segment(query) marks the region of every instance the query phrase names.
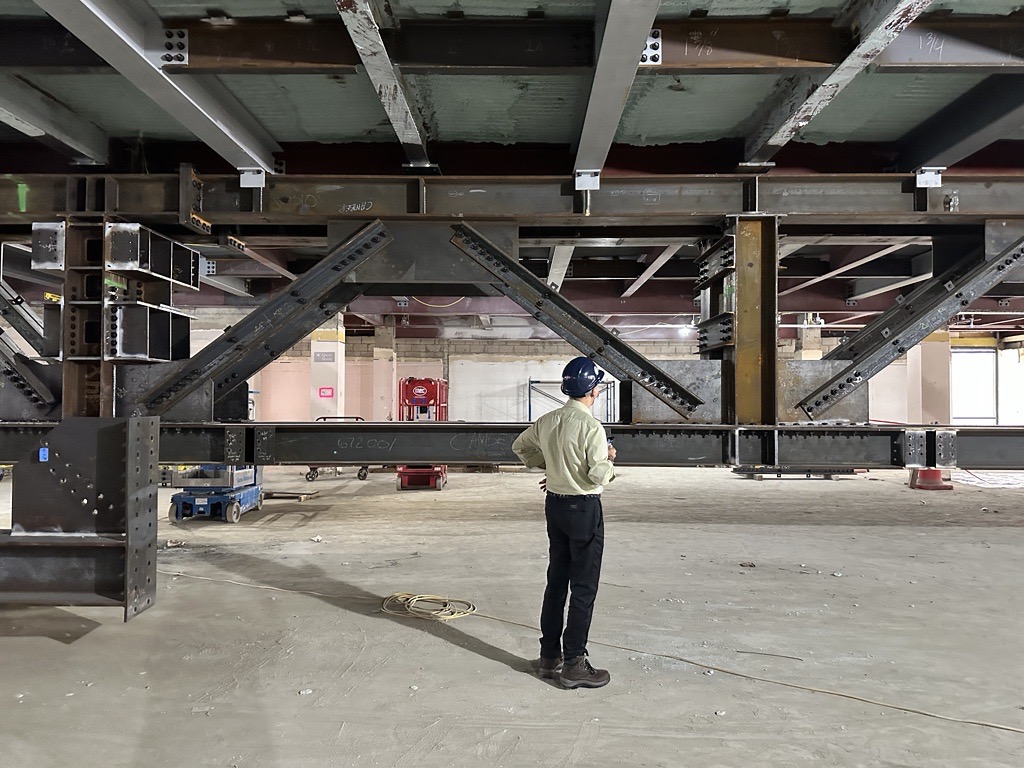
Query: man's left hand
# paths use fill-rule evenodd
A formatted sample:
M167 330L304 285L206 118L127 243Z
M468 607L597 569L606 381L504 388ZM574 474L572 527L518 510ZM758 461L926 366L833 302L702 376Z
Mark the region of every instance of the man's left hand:
M547 481L546 476L539 481L540 490L546 493L547 489Z

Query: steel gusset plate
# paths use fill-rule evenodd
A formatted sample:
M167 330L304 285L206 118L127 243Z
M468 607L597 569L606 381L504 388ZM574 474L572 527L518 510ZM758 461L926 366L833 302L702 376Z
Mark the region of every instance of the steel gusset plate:
M718 278L735 269L735 235L727 234L710 246L697 260L698 276L693 290L699 291L707 287Z
M1024 263L1024 238L1020 238L994 258L978 262L975 254L965 258L934 280L924 284L913 292L897 306L870 323L850 342L842 346L850 348L833 356L852 360L850 365L800 402L799 407L812 418L816 418L854 391L865 382L991 289L1004 280Z
M583 353L596 361L618 379L635 381L675 411L687 418L704 401L683 387L669 375L586 315L470 226L462 224L453 227L456 233L450 242L496 277L495 287Z
M276 335L278 343L284 344L290 334L280 332L289 327L293 335L313 316L322 321L336 314L333 303L325 300L350 272L389 244L393 240L381 221L374 220L332 250L315 266L240 321L169 376L141 396L141 410L155 414L162 413L211 379L225 386L220 388L225 392L244 382L243 369L257 370L261 367L239 366L239 362L249 355L265 364L285 351L292 343L278 347L270 344L268 340ZM302 337L301 332L293 341Z

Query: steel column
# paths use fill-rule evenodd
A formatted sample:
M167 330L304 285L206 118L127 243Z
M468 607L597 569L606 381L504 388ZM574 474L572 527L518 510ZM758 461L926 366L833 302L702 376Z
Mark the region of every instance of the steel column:
M739 424L772 424L776 422L777 351L778 220L774 217L738 217L733 226L735 234L735 262L733 344L725 348L723 359L723 379L732 385L733 391L723 393L725 420Z
M157 419L68 418L45 432L37 432L13 470L12 531L0 532L0 603L63 605L123 605L125 622L153 605L156 593L156 553L157 463L159 459L159 424Z

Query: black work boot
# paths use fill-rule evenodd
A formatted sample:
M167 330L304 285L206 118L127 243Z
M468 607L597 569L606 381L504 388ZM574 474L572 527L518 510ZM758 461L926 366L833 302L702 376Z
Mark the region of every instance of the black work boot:
M607 685L610 681L610 675L608 671L593 668L585 656L580 656L573 659L567 659L564 663L559 679L562 688L572 689L583 687L588 688L598 688Z
M563 658L560 654L557 658L552 659L541 656L539 665L541 677L548 679L554 679L561 668L563 664Z

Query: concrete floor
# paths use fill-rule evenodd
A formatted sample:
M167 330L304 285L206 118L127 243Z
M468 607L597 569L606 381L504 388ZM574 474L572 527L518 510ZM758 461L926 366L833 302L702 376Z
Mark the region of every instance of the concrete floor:
M1024 491L963 488L944 493L909 491L903 471L840 479L743 481L722 470L624 469L606 495L607 550L591 645L592 660L612 672L612 685L597 691L563 691L529 672L538 648L536 631L473 616L446 625L390 617L378 611L382 597L397 591L441 593L473 600L485 614L532 626L537 617L546 561L541 497L534 474L454 475L446 491L397 494L392 475L320 479L321 498L303 503L273 501L235 526L206 521L161 526L158 605L125 626L114 609L0 608L0 764L7 766L260 766L941 766L1024 766L1024 734L954 723L843 698L734 677L654 654L666 654L795 684L824 688L939 714L1024 728L1024 598ZM307 487L298 467L269 470L272 488ZM0 483L0 528L9 525L10 480ZM186 544L164 550L168 538Z

